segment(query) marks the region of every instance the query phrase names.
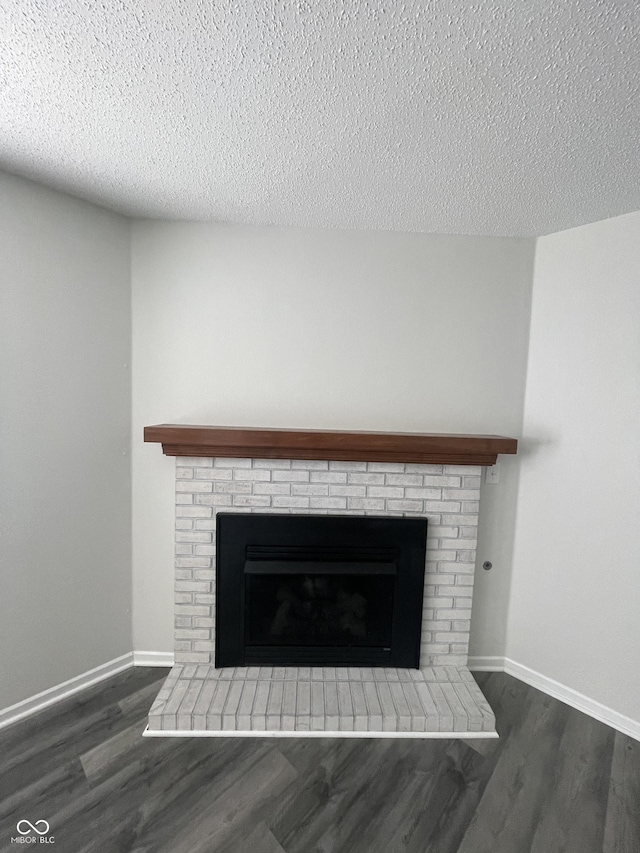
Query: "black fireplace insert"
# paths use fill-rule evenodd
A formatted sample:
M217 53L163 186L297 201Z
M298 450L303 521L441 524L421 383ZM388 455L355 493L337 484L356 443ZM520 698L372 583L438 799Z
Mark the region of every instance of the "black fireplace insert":
M333 516L217 513L216 604L216 666L271 665L342 665L419 667L419 657L426 548L427 520L364 516Z

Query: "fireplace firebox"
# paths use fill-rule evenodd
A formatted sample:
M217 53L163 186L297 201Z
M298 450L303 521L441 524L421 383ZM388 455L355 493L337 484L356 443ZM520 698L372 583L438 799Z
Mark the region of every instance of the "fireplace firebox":
M427 524L426 518L400 518L361 516L298 515L219 513L217 517L216 574L216 666L273 665L317 665L419 667Z

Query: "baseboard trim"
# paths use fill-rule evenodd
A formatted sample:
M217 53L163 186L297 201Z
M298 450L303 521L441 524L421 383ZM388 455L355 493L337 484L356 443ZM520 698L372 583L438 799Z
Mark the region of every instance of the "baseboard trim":
M0 729L1 729L38 712L53 704L69 697L76 693L127 669L133 665L133 653L129 652L64 682L4 709L0 710Z
M133 666L158 667L174 667L174 652L139 651L133 651Z
M561 683L507 657L469 657L468 668L473 671L503 671L512 676L586 714L620 732L640 742L640 721L634 720L595 700Z
M505 665L505 658L498 656L470 656L468 660L468 668L472 671L495 671L497 672L504 671Z

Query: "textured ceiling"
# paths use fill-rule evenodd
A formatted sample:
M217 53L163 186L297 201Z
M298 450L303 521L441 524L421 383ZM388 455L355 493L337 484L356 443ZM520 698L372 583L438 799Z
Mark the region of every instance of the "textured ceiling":
M248 223L500 235L539 235L640 208L640 4L635 0L361 0L143 0L0 0L0 166L132 215Z

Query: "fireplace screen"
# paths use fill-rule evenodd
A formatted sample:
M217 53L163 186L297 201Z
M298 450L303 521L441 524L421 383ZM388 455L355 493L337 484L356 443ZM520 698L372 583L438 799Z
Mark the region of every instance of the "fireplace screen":
M390 649L395 577L389 574L316 574L302 572L274 574L246 574L246 638L249 646L271 646L278 645L311 647L318 646L348 647L357 646L375 646Z
M425 558L426 519L246 514L217 514L216 666L259 664L333 664L418 666Z

